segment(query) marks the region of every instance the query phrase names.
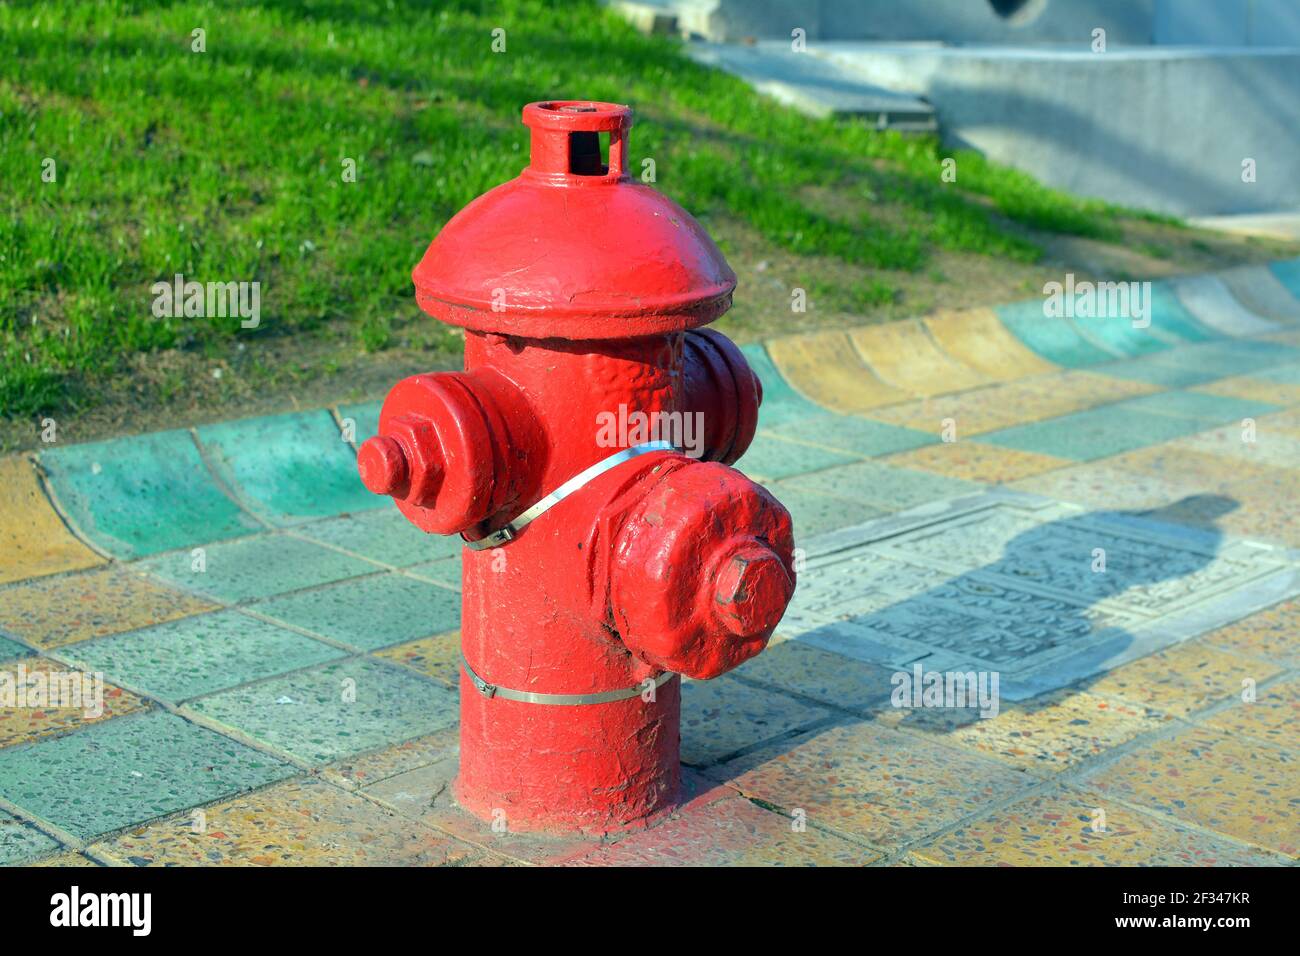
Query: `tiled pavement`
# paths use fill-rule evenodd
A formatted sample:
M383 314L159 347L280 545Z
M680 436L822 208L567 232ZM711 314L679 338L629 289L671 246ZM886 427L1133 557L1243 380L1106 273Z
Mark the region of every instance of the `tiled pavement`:
M1300 261L1156 284L1150 329L1119 320L1044 319L1038 303L942 314L887 326L793 337L745 349L766 387L759 437L740 467L769 485L794 514L803 561L798 595L771 648L727 677L684 686L683 747L688 792L680 809L655 827L600 841L494 833L455 808L446 789L456 769L457 545L420 534L355 480L354 446L376 428L377 403L63 447L0 462L0 692L76 669L105 675L103 714L39 704L0 708L0 861L12 864L850 864L1286 864L1300 855L1296 719L1300 704L1300 481ZM961 708L891 706L892 677L921 671L998 674L996 717Z

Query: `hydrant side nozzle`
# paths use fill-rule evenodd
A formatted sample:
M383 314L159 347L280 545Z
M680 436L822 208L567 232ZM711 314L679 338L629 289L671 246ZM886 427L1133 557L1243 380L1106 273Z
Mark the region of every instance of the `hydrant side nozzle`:
M688 410L702 413L709 424L707 459L729 465L738 460L750 446L755 435L762 396L761 383L738 347L725 335L710 329L692 329L685 334L684 362L689 364L683 401Z
M635 656L658 667L699 679L710 679L736 667L763 649L779 622L794 591L793 544L790 515L769 493L732 469L719 463L692 461L651 486L632 507L613 544L608 593L614 626L622 642Z
M510 380L488 369L481 373L444 372L411 376L393 388L380 414L380 434L360 446L357 465L363 482L374 493L392 495L400 511L423 531L445 535L465 532L509 509L535 500L535 464L545 460L544 436L525 398Z

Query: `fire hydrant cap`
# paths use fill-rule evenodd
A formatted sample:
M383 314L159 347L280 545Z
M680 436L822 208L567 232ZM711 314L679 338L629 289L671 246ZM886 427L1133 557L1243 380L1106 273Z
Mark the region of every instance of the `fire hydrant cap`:
M397 441L387 436L375 436L364 442L358 450L358 469L363 483L367 489L376 494L387 495L399 492L407 482L409 475L409 466L403 449Z
M728 309L737 278L705 230L676 203L628 175L628 135L632 111L626 106L586 101L532 103L524 108L523 120L532 132L531 162L521 175L471 202L445 225L413 272L418 304L428 313L444 321L478 331L532 337L588 339L654 334L696 327L712 321ZM601 155L599 136L608 136L607 162Z

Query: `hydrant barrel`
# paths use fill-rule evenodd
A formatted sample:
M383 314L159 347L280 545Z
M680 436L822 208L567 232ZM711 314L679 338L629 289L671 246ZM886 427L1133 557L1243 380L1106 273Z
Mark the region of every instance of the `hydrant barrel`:
M753 440L762 388L738 348L705 325L730 308L736 277L704 229L682 207L628 175L631 109L614 103L565 101L528 104L522 114L532 138L527 169L471 203L444 226L412 273L418 304L434 318L465 329L465 371L413 376L395 386L381 410L379 435L362 444L357 463L367 489L392 497L405 516L427 532L462 535L461 748L454 797L470 813L511 830L616 831L673 806L679 787L681 677L711 679L762 652L796 586L790 516L772 495L731 467Z

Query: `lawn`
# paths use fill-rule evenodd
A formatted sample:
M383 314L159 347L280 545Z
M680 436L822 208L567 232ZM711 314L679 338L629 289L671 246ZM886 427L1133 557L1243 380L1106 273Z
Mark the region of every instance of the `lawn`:
M401 0L326 0L276 3L10 3L0 7L0 166L4 185L0 233L0 417L9 423L0 443L21 446L44 415L69 422L65 435L199 420L203 415L379 393L394 375L457 361L459 336L420 315L414 304L409 271L439 227L465 203L520 171L528 152L519 107L542 98L595 98L630 103L638 116L631 143L634 171L653 158L657 185L713 230L743 279L727 329L742 339L808 323L877 321L981 295L980 276L1011 277L996 289L1032 288L1043 267L1062 258L1055 237L1077 237L1092 247L1142 248L1148 260L1183 261L1216 252L1212 242L1167 221L1060 194L971 153L945 151L933 138L882 133L854 120L813 120L772 104L729 76L693 64L676 39L644 37L593 2L412 3ZM151 286L178 273L190 280L261 283L261 324L247 330L237 318L155 317ZM790 288L804 286L821 313L790 316ZM957 182L942 181L941 161L957 159ZM492 49L497 29L504 30L504 51Z

